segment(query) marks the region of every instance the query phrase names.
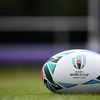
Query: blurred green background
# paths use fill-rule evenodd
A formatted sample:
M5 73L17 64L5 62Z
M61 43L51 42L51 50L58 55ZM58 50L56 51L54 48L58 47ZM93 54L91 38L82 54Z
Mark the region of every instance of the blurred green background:
M53 0L41 0L43 1L37 0L16 0L12 1L14 0L9 0L9 2L6 0L2 1L0 1L0 15L6 15L19 16L23 15L21 16L27 16L25 15L30 16L76 16L74 15L79 16L83 16L88 14L87 5L88 7L88 0L76 0L78 1L70 0L58 0L60 1L56 0L55 1Z

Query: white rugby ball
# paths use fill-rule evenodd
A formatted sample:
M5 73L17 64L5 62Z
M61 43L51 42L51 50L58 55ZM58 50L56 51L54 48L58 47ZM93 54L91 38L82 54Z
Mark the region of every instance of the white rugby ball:
M97 53L92 51L80 49L75 49L77 50L70 50L59 53L50 58L44 65L41 72L44 83L48 89L54 92L59 93L100 93L100 55Z

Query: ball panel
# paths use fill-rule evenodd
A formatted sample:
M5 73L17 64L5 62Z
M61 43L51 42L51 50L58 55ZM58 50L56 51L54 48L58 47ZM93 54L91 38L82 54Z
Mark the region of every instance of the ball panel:
M53 85L54 83L54 82L51 74L49 69L48 68L47 63L44 67L44 69L45 75L47 80L50 81Z
M56 66L57 65L53 63L49 63L47 64L52 74L53 74Z

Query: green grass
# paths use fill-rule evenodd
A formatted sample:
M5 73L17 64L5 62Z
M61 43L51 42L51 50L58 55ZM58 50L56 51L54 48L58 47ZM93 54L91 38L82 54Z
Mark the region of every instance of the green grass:
M20 69L4 70L0 70L0 100L98 100L100 99L100 95L98 94L57 94L53 93L46 88L43 83L40 76L40 70L28 69L22 68L24 69Z

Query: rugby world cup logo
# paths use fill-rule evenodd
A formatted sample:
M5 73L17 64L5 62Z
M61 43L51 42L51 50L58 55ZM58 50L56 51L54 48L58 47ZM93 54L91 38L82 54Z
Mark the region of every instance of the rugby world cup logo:
M81 69L86 65L86 57L83 55L79 55L73 58L72 59L72 63L75 68L80 70Z

